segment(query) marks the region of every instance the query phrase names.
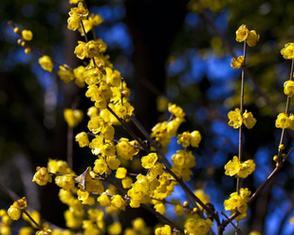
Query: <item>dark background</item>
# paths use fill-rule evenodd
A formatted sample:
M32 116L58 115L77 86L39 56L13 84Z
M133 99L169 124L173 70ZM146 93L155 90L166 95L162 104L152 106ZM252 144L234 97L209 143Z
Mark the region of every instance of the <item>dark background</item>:
M224 175L223 165L237 152L238 133L226 124L228 110L239 105L240 73L229 68L231 53L241 54L241 45L234 41L236 28L243 22L260 33L261 39L257 46L249 49L248 55L249 59L248 64L251 74L246 77L246 108L254 113L258 121L254 129L245 132L245 158L254 158L257 165L256 172L243 183L253 190L265 179L272 169L272 157L276 152L280 130L274 129L274 121L277 113L282 111L286 100L282 93L283 82L288 78L290 63L282 58L279 52L285 42L294 41L294 2L290 0L253 1L207 0L189 2L184 0L102 0L100 1L87 1L90 10L103 16L104 24L96 29L97 35L107 42L112 62L122 73L132 91L132 99L138 117L148 129L164 117L156 108L156 102L159 96L163 96L183 107L187 114L187 120L180 129L198 129L202 133L203 139L200 149L196 151L197 165L191 184L192 188L204 188L216 205L218 210L222 210L222 201L234 190L235 180ZM66 1L48 0L35 1L31 0L2 0L0 7L0 63L0 180L20 195L27 195L31 206L40 210L45 218L59 225L63 224L62 214L57 203L57 190L53 185L43 188L36 187L30 180L36 166L46 164L48 157L66 159L66 128L63 118L63 109L71 106L78 98L79 102L78 108L86 110L89 104L87 100L83 98L84 90L77 89L73 84L65 85L53 76L41 70L34 55L26 56L16 42L16 36L7 23L9 19L34 32L33 46L42 52L52 55L56 60L76 67L79 63L72 54L78 35L66 29L67 12L70 7ZM288 222L293 214L293 169L294 159L292 154L283 170L275 180L275 184L268 187L251 207L249 218L241 224L249 231L255 229L268 234L294 234L294 226ZM74 144L74 168L78 174L94 160L87 150L81 150ZM293 131L285 133L287 150L293 149ZM0 206L7 207L10 203L4 194L0 194ZM169 157L178 147L173 139L168 152ZM86 120L73 131L77 134L86 125ZM178 197L183 197L182 193L178 192ZM129 226L129 222L125 220L125 226ZM155 221L147 221L151 224Z

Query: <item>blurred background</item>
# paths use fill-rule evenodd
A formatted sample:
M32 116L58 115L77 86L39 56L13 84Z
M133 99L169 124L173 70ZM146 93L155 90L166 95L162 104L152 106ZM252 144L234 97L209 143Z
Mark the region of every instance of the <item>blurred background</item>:
M264 180L273 167L272 158L276 152L280 130L275 129L274 123L277 113L283 110L286 99L282 92L283 83L288 77L290 64L282 58L279 52L284 44L294 39L294 0L253 0L249 1L225 0L104 0L94 1L87 0L91 12L100 14L104 19L104 23L96 29L97 36L102 38L109 46L108 52L116 68L120 70L132 92L132 101L136 108L136 114L146 128L151 129L154 124L165 116L156 107L165 98L183 107L187 114L186 121L181 129L199 130L204 138L199 149L195 152L197 164L190 186L194 189L203 188L221 212L223 200L235 189L235 180L224 175L223 165L238 151L238 131L227 126L227 111L239 105L240 72L230 69L230 61L233 53L240 55L242 46L235 42L235 30L243 23L256 30L261 36L259 44L248 51L248 64L250 72L246 77L246 89L245 107L254 113L257 123L253 130L245 131L245 158L254 158L257 165L256 172L245 181L244 185L254 190ZM79 64L73 53L78 35L66 29L67 14L70 7L67 1L47 0L1 0L0 11L0 148L0 181L19 195L28 195L30 206L39 210L46 219L61 226L64 222L57 196L58 190L53 185L40 188L31 183L32 176L36 166L46 164L48 158L66 159L66 127L63 117L63 109L71 106L78 99L78 109L86 110L90 103L83 96L85 90L78 89L74 84L65 85L53 75L41 70L34 55L25 55L22 48L18 47L16 43L17 37L7 23L9 19L34 32L33 46L42 52L52 55L56 61L68 64L73 67ZM256 230L273 235L286 235L294 234L294 226L289 221L294 214L294 155L291 154L283 170L275 179L274 184L270 185L251 206L248 218L240 224L247 231ZM89 151L80 149L74 143L74 168L79 175L94 160ZM286 132L286 150L293 148L293 133ZM0 193L0 207L7 208L10 203L9 198ZM167 152L168 157L179 147L174 138ZM73 131L77 133L82 131L86 120ZM181 191L177 190L173 197L185 198ZM124 225L129 226L130 221L125 220ZM151 226L154 221L146 219ZM232 233L229 227L227 234Z

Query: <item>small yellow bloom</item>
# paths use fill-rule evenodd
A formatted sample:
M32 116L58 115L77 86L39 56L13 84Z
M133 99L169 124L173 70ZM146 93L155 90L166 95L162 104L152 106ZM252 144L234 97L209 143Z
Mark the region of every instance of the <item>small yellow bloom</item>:
M276 128L280 128L282 129L289 128L290 126L290 121L288 115L285 113L280 113L277 117L276 122L275 120L275 124Z
M246 25L243 24L237 29L236 34L236 41L238 42L242 42L246 40L249 34L249 31Z
M284 49L283 47L280 52L281 52L281 54L284 58L285 59L294 59L294 42L290 42L292 43L288 43L284 45Z
M22 227L19 231L19 235L32 235L33 233L33 229L30 227Z
M109 197L106 193L102 193L97 199L97 200L101 206L105 207L110 206L111 202Z
M25 197L22 198L14 202L9 208L7 212L8 216L13 220L17 220L20 219L22 213L22 209L23 210L27 208L27 202Z
M185 232L188 234L207 235L208 234L210 230L212 225L212 221L209 219L202 219L197 213L196 215L188 217L185 222L184 224Z
M111 205L117 209L123 210L125 209L126 203L122 197L123 196L116 194L118 195L114 195L111 199Z
M20 219L21 215L21 210L18 208L14 206L10 206L7 212L8 216L13 220L17 220Z
M244 56L238 56L237 58L233 57L231 62L231 66L233 69L237 69L241 68L244 63Z
M46 71L51 72L53 71L53 67L54 67L52 60L49 56L45 55L41 56L43 57L40 57L38 61L40 65L42 68L43 69Z
M290 97L293 97L294 95L294 82L293 80L289 80L285 82L284 85L284 94Z
M24 29L26 30L24 30L21 32L22 38L26 41L31 41L33 37L33 35L32 31L28 30Z
M122 227L120 223L118 222L116 222L114 223L109 226L107 232L108 230L108 234L113 235L117 235L121 234L122 230Z
M241 109L237 108L234 110L229 112L227 116L228 116L229 122L228 120L228 125L234 128L235 129L239 129L237 128L241 127L242 123L242 116L240 112L240 110Z
M172 235L172 230L170 226L168 225L164 225L164 226L156 228L155 231L155 235Z
M225 174L229 176L237 176L241 178L247 178L248 176L249 175L253 173L255 169L255 164L253 160L248 160L244 162L240 162L240 161L237 156L234 156L233 159L228 162L225 166Z
M108 167L104 159L100 158L98 158L94 163L94 167L93 169L95 173L102 174L106 173L108 171Z
M123 167L119 167L116 172L115 178L116 177L118 179L124 179L126 177L127 173L127 169Z
M66 83L68 83L73 80L75 79L73 78L75 78L73 73L71 69L66 65L60 65L58 70L57 73L61 80L62 80Z
M142 157L141 161L142 165L143 168L148 169L152 168L154 166L158 159L158 157L156 153L151 153L147 155L143 157Z
M78 133L75 137L75 139L78 143L81 148L85 147L89 145L89 141L88 136L86 132L82 132Z
M242 116L243 116L243 122L245 126L249 129L253 128L255 126L256 122L256 120L251 112L247 112L247 110L245 110L245 111Z
M83 117L83 112L81 110L73 109L65 109L64 112L64 118L68 125L68 126L72 128L78 125L81 121Z
M247 203L250 197L251 193L247 188L241 188L240 191L239 195L238 192L231 193L229 199L225 200L224 202L224 206L225 210L229 210L229 211L233 212L236 210L238 210L240 214L236 219L239 220L246 217L247 213Z
M52 181L52 178L48 171L46 167L38 167L36 172L33 177L32 182L34 182L39 185L42 186L46 185L47 183Z
M122 181L122 185L124 189L127 189L131 187L133 182L133 180L129 177L125 177Z
M154 205L154 207L155 211L159 213L160 214L164 215L165 213L165 205L162 203L158 203Z
M247 41L248 46L253 47L256 45L259 40L260 36L255 30L250 30L250 31L247 38L246 43Z

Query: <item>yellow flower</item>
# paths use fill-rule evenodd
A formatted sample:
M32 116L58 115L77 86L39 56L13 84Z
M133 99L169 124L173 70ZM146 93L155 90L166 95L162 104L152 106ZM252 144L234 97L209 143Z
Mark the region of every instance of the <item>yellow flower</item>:
M101 206L105 207L110 206L111 202L110 199L106 193L102 193L97 199L97 200Z
M154 207L155 211L159 213L160 214L164 215L165 213L165 205L162 203L158 203L154 205Z
M259 40L260 36L261 35L257 34L255 30L250 30L250 31L247 38L246 43L247 41L248 46L253 47L256 45Z
M22 209L23 210L27 208L27 201L25 197L22 198L14 202L13 203L9 208L7 212L8 216L13 220L17 220L20 219L22 213Z
M174 154L172 156L172 162L173 164L172 169L178 177L180 177L184 180L186 181L189 180L192 174L192 172L191 170L196 164L195 158L191 151L179 150Z
M256 166L253 160L249 159L250 160L246 160L246 161L241 163L241 168L237 175L238 177L242 178L246 178L251 174L254 172Z
M237 175L241 168L241 165L239 160L237 156L234 156L232 160L231 160L226 164L224 168L225 168L225 174L229 176L232 176Z
M187 218L184 224L185 232L188 234L207 235L209 232L212 225L212 221L209 219L202 219L199 215L195 215Z
M117 209L123 210L125 209L126 203L122 197L123 196L116 194L118 195L114 195L111 199L111 205Z
M237 69L241 68L244 63L244 56L238 56L237 58L233 57L231 62L231 66L233 69Z
M158 159L158 157L156 153L151 153L141 158L142 167L146 169L149 169L153 167L157 161Z
M80 190L77 190L78 199L80 200L83 205L93 205L95 202L94 198L91 195L90 197L90 193L87 191L79 189Z
M174 104L170 103L168 105L168 111L176 117L179 118L183 119L185 116L185 114L182 108Z
M170 226L168 225L164 225L164 226L156 228L155 231L155 235L172 235L172 230Z
M190 143L192 147L198 147L200 143L202 138L200 132L196 130L192 132L191 133Z
M49 56L45 55L41 56L43 57L40 57L38 61L40 65L45 71L52 72L54 66L52 60Z
M294 82L293 80L289 80L285 82L284 85L284 94L290 97L293 97L294 95Z
M32 235L33 233L33 229L30 227L22 227L19 231L19 235Z
M242 116L240 112L240 110L241 109L237 108L233 111L230 111L227 116L228 116L229 122L228 120L228 125L234 128L235 129L239 129L237 128L241 127L242 123Z
M139 152L139 148L137 147L138 145L137 141L130 141L126 138L120 138L117 144L116 145L116 151L119 157L125 160L132 160L135 155Z
M33 35L32 31L28 30L24 29L26 30L24 30L21 32L22 38L26 41L31 41L33 37Z
M284 45L284 49L283 47L280 52L281 52L281 54L284 58L285 59L294 59L294 43L292 42L290 43L288 43Z
M234 156L233 159L228 162L225 166L225 174L229 176L237 176L241 178L247 178L248 176L248 175L252 174L255 169L255 164L253 160L248 160L244 162L240 162L237 156Z
M66 190L72 190L74 187L74 182L75 184L73 177L75 177L71 174L66 174L64 175L56 176L55 179L55 184L60 187Z
M131 187L133 182L133 180L129 177L125 177L122 181L122 185L124 189L127 189Z
M94 167L93 169L95 173L102 174L106 173L108 171L108 167L104 159L100 158L98 158L94 163Z
M201 140L201 135L199 131L195 131L191 132L186 131L181 134L178 135L178 140L177 142L183 146L185 148L191 145L193 147L198 147Z
M76 4L81 0L69 0L69 3L72 4Z
M83 114L81 110L73 109L65 109L64 112L64 118L68 125L68 126L72 128L78 125L81 121L83 117Z
M262 235L262 233L258 231L252 231L248 234L251 235Z
M108 234L113 235L117 235L121 234L122 230L122 227L120 223L118 222L116 222L112 224L108 227Z
M66 65L60 65L58 70L57 73L61 80L62 80L66 83L70 82L70 81L74 80L74 75L71 69Z
M71 169L70 169L65 161L49 159L49 160L47 164L47 168L49 173L54 174L64 174L71 173Z
M242 116L243 116L243 122L245 126L249 129L253 128L256 123L256 120L251 112L247 112L247 110L245 110L245 111Z
M78 58L82 60L82 59L87 58L92 58L96 56L98 56L102 53L105 52L107 47L105 43L100 39L95 39L97 40L93 40L86 42L78 41L78 45L76 47L74 51L74 53L77 57Z
M225 200L224 203L225 210L233 211L238 210L241 214L236 218L239 220L247 216L247 203L250 198L251 192L247 189L249 188L241 188L240 191L240 193L237 192L231 193L229 199Z
M85 147L89 145L89 141L88 136L86 132L82 132L78 133L75 137L75 139L78 143L81 148Z
M119 179L124 179L126 177L127 173L127 169L123 167L119 167L116 172L116 173L115 177Z
M242 42L246 40L249 34L249 31L246 25L243 24L237 29L236 34L236 41L238 42Z
M70 30L74 31L78 29L79 29L80 25L82 20L86 18L86 17L89 13L87 9L84 7L82 2L79 2L78 6L76 7L71 8L69 13L69 17L67 21L67 28Z
M13 206L10 206L7 212L8 216L13 220L17 220L20 219L22 213L20 209L12 205Z
M47 183L52 181L52 179L51 175L49 175L47 168L43 167L38 167L36 172L33 177L32 182L34 182L41 186L43 186L47 184Z
M103 22L103 18L99 15L91 15L87 18L89 19L83 19L83 23L86 34L87 33L91 30L96 26L101 24ZM84 35L83 29L80 26L79 30L82 36Z
M276 128L280 128L282 129L289 128L290 126L290 121L288 115L285 113L280 113L280 115L279 113L275 122L275 124Z

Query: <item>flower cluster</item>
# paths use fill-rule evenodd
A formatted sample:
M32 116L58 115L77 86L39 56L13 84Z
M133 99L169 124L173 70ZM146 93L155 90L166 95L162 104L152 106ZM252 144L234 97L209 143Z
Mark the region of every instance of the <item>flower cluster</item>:
M227 124L235 129L236 129L240 128L242 125L243 124L249 129L253 128L255 126L256 122L256 120L251 112L249 112L246 110L242 115L239 108L234 109L236 110L229 111L228 115L227 115L229 120Z
M294 115L292 114L280 113L277 117L275 123L276 128L287 129L294 130Z
M237 29L236 34L236 41L239 42L246 42L248 46L253 47L256 45L259 40L260 37L258 33L254 30L249 30L246 25L243 24Z
M49 159L47 166L38 167L31 181L41 186L53 183L59 187L58 198L68 207L64 214L67 229L60 229L45 223L41 225L41 219L38 213L25 217L27 206L26 198L22 198L14 202L7 211L0 210L0 234L9 234L11 220L19 220L23 214L24 219L36 223L30 226L37 230L36 235L64 234L69 235L74 231L87 235L97 235L104 234L117 235L121 234L130 235L136 234L145 235L152 233L142 218L137 218L132 221L132 227L123 230L123 226L117 221L118 215L129 207L133 208L146 207L159 217L166 218L166 204L173 205L176 216L183 217L181 225L177 226L165 219L164 224L157 225L154 231L155 235L171 235L182 233L190 235L208 235L214 222L220 223L219 214L215 212L208 196L201 188L193 192L185 183L193 177L193 169L196 165L196 159L193 151L199 147L202 137L198 130L178 132L179 127L185 120L185 113L183 109L161 97L158 107L160 111L168 111L170 119L158 123L152 128L150 136L134 119L134 108L130 101L130 91L120 73L111 63L106 53L107 47L106 43L101 39L88 40L87 34L104 21L100 15L91 14L83 1L70 0L70 4L76 4L70 9L67 21L67 29L79 32L84 39L77 42L74 52L75 56L82 61L83 65L73 68L65 64L57 65L50 56L46 55L41 56L38 61L42 69L48 72L56 72L59 78L66 83L74 82L78 87L85 87L85 96L89 99L91 104L85 115L81 110L74 108L64 109L64 118L71 132L82 120L87 118L87 129L76 134L74 139L81 148L89 149L93 156L92 165L87 167L82 174L78 174L71 169L67 162L61 160ZM237 187L236 192L231 193L228 199L224 201L224 208L232 213L238 213L237 220L246 217L248 204L251 194L250 189ZM236 42L244 42L244 55L232 59L231 66L236 69L242 68L244 73L246 55L246 45L253 48L259 40L259 36L255 30L249 30L246 25L241 25L236 32ZM233 177L245 179L255 171L255 164L253 160L242 161L240 152L239 156L234 156L224 167L226 175ZM243 102L240 102L240 107L228 112L228 125L235 129L239 128L240 138L242 137L242 125L249 129L254 127L256 120L251 112L243 111ZM287 112L278 114L275 127L285 129L294 129L294 115ZM176 186L182 187L193 203L186 201L182 203L178 200L168 201ZM165 152L172 138L176 138L181 148L171 155L171 161L165 158ZM31 30L20 30L15 28L15 32L21 37L21 43L24 48L33 37ZM284 85L284 93L289 100L294 94L294 84L292 76ZM293 43L289 43L280 51L285 59L293 59ZM130 128L130 121L146 139L137 136ZM128 131L129 137L123 137L116 127L121 126ZM31 234L32 230L28 227L22 227L22 234ZM242 141L239 142L241 150Z
M241 214L236 218L239 220L246 217L247 213L247 204L250 198L251 192L247 189L249 188L241 188L239 192L237 192L231 193L229 199L228 199L224 201L224 205L225 209L231 211L232 213L236 211L236 210Z

